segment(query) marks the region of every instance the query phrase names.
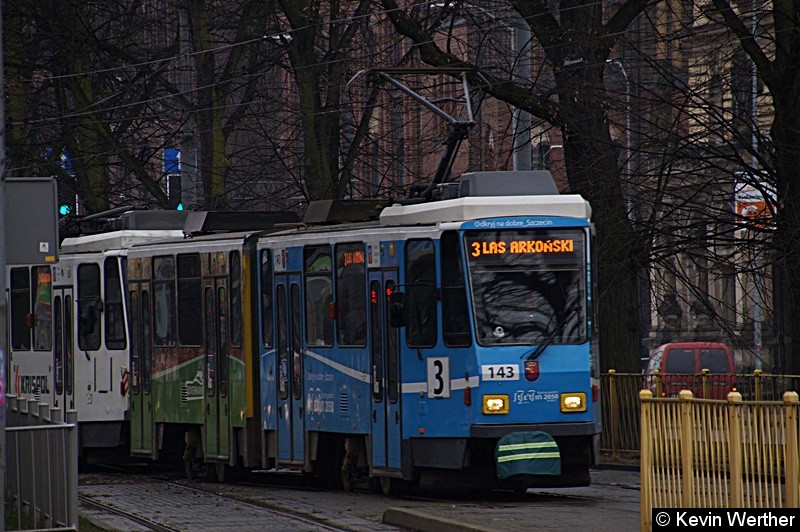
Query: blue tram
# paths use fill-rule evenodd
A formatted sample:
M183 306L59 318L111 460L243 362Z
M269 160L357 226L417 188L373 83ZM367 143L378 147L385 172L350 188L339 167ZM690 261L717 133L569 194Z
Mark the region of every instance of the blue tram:
M324 223L261 236L256 245L259 335L261 451L263 465L314 472L347 488L376 480L387 495L411 486L477 485L524 489L531 486L573 486L589 484L589 467L596 463L600 430L599 371L592 263L593 230L589 203L577 195L558 195L548 173L484 173L462 175L458 197L423 203L385 206L375 222L328 225ZM513 177L513 195L497 195L505 180Z

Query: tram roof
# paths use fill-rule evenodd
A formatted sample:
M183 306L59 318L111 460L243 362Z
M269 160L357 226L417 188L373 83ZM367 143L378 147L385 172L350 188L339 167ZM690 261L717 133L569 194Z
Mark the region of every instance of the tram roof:
M591 217L591 206L582 196L573 194L564 195L529 195L464 197L419 204L389 206L383 209L380 215L381 224L387 226L433 224L443 222L454 222L492 218L503 218L519 216L555 216L579 218L589 221Z
M134 245L168 239L183 238L184 234L182 229L164 229L138 230L125 229L109 232L65 238L61 244L61 253L83 253L100 252L115 249L122 249L129 248Z

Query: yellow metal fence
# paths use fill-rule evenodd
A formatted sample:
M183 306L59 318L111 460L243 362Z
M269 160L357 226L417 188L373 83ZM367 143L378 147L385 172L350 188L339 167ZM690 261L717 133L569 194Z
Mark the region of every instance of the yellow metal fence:
M601 450L611 455L611 461L619 461L628 458L638 459L640 448L640 417L639 392L644 389L649 389L655 397L677 395L678 388L659 374L647 376L640 373L618 373L612 369L601 377L601 398L603 430L601 436ZM739 374L722 379L718 376L704 372L694 375L679 375L678 383L690 383L695 396L702 398L724 398L730 388L735 388L745 401L780 401L784 392L800 390L800 375L789 375L767 374L757 370L751 374Z
M651 530L651 508L800 508L800 456L798 452L800 402L796 392L785 392L781 401L744 401L740 392L730 392L726 400L697 399L689 390L681 391L678 398L654 397L650 390L642 390L639 395L641 436L640 451L642 530Z

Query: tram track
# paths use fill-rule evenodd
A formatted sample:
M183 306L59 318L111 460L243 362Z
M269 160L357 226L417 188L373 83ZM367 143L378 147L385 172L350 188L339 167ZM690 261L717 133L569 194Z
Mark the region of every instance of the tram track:
M99 465L95 466L108 472L110 484L157 484L170 487L192 502L185 503L186 507L196 503L201 497L206 496L235 505L238 511L246 513L260 513L266 521L276 518L282 522L289 522L298 530L328 531L335 532L351 532L364 529L360 527L341 526L335 523L336 516L332 514L325 515L317 512L313 515L287 507L281 507L279 502L266 500L255 495L248 490L261 490L268 488L275 490L289 490L305 492L319 492L330 491L318 487L295 484L277 484L268 479L259 482L245 481L219 484L185 480L177 472L174 477L168 472L144 474L141 470L135 467L120 465ZM80 496L81 503L130 520L155 530L187 530L184 528L174 528L115 506L106 504L92 497ZM86 473L93 476L91 483L103 484L102 473Z
M139 515L99 501L90 496L78 495L79 501L82 505L92 507L105 513L109 513L114 515L147 527L151 530L159 532L180 532L179 528L173 528L143 517Z
M574 529L581 523L596 525L611 519L633 525L638 524L639 498L634 486L638 479L637 473L598 471L592 486L559 490L532 489L523 494L513 491L491 490L481 493L457 492L420 488L402 496L386 497L378 490L367 489L348 492L324 486L306 475L293 475L280 471L254 471L225 484L201 477L189 481L178 467L146 468L135 464L130 466L96 468L83 479L82 494L90 494L102 502L109 502L130 512L139 507L143 516L164 526L186 530L235 529L239 532L270 530L384 532L413 529L423 520L427 526L472 526L483 529L488 523L495 530L524 530L524 523L539 522L546 529L562 529L563 523L571 523ZM130 524L125 530L143 530ZM174 514L172 506L182 506Z

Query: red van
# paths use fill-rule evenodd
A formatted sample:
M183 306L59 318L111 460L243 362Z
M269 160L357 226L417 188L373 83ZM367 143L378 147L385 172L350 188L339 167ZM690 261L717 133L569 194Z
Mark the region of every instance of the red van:
M680 342L663 344L655 349L650 356L646 370L648 387L656 394L656 385L655 370L659 370L661 377L660 393L662 397L677 397L679 390L689 390L697 397L704 398L702 371L707 368L708 374L705 398L716 399L725 399L730 391L736 391L735 365L731 351L726 344L711 342Z

